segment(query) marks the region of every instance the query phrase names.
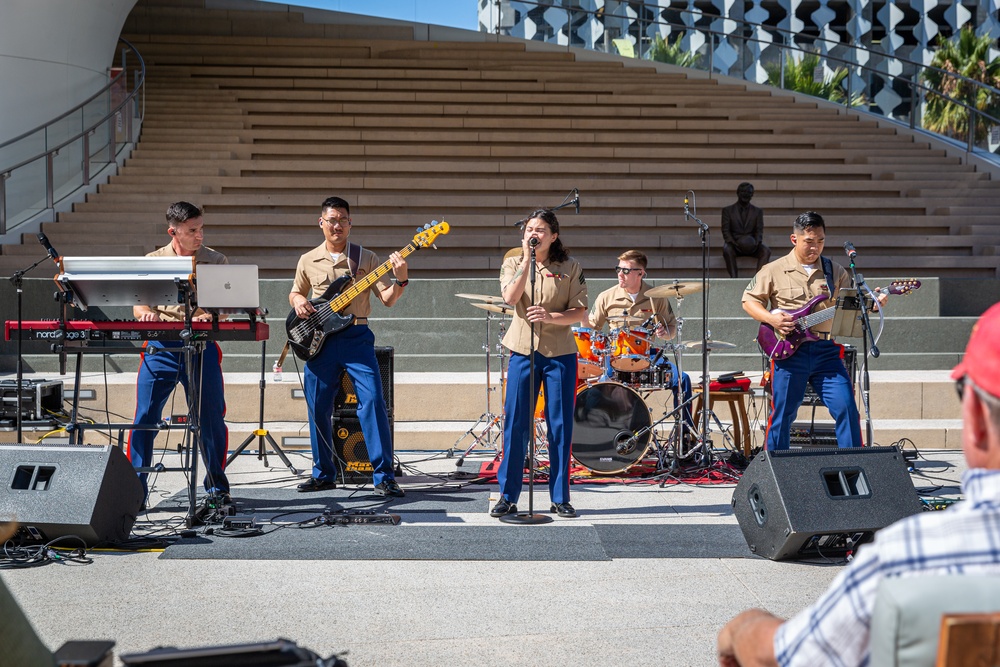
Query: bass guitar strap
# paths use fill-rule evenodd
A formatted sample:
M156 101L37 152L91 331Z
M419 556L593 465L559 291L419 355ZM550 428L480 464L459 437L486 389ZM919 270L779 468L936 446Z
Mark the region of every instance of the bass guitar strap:
M834 298L834 289L835 287L833 275L833 263L829 258L822 256L821 258L823 270L829 292L829 298Z
M356 278L360 265L360 261L362 253L362 246L352 243L348 243L348 262L349 270L352 281Z

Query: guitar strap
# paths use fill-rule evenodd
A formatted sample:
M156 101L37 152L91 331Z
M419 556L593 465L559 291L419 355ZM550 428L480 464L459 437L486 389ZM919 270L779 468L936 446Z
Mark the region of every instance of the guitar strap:
M348 264L352 282L356 277L360 266L360 262L362 251L362 246L352 243L348 243Z
M833 275L833 265L831 260L825 256L821 256L823 270L831 300L834 296L834 287L835 287Z

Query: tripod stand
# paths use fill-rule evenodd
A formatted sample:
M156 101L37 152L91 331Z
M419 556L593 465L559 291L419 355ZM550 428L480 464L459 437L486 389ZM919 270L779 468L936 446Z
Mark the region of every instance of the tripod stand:
M231 464L235 458L253 442L256 437L258 441L258 448L257 459L263 461L263 466L268 467L267 455L265 446L265 442L270 445L276 454L295 476L302 472L295 468L264 426L264 404L266 377L266 340L261 340L261 368L259 384L259 417L258 426L241 444L237 449L230 454L226 461L227 465Z
M485 341L483 347L486 358L486 410L472 427L462 435L448 451L447 456L451 458L461 442L474 433L477 428L485 422L486 426L482 433L475 437L456 462L456 467L462 467L466 458L474 448L482 444L492 444L496 451L501 450L495 443L502 441L503 429L503 409L498 415L491 412L491 395L495 390L491 382L491 360L493 356L490 349L491 340L490 323L495 317L494 312L499 314L499 339L502 340L505 330L504 316L512 308L500 299L494 304L495 297L484 297L480 295L457 294L464 298L487 298L488 302L470 304L486 311ZM501 386L505 386L505 358L503 345L498 345L499 366Z

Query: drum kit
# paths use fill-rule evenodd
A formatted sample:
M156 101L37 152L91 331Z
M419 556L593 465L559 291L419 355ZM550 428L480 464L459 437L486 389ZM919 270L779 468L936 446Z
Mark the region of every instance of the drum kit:
M679 383L673 375L674 367L680 378L682 373L682 351L702 351L704 341L681 342L683 319L677 316L677 341L656 346L656 335L650 321L623 313L607 317L610 329L608 333L585 327L572 327L577 349L578 384L574 412L572 455L576 462L596 474L609 475L624 473L644 459L655 454L659 470L676 469L678 460L692 458L696 448L691 445L708 440L698 436L696 426L682 416L690 413L689 401L679 401L675 390L673 406L655 423L647 401L655 390L673 390ZM503 405L499 415L491 411L491 359L500 358L500 385L505 388L507 349L497 342L495 355L491 348L491 330L494 322L499 322L498 342L506 331L505 317L515 309L497 296L459 293L458 297L472 301L469 305L486 312L486 412L448 451L449 458L468 437L474 438L455 463L460 467L470 452L480 444L499 451L502 447ZM674 281L647 291L649 297L675 299L679 310L685 296L702 290L701 283ZM544 396L542 391L535 417L538 448L545 445L545 432L542 409ZM707 341L709 351L732 348L736 345L719 341ZM661 427L666 436L661 440L657 434ZM666 356L673 355L673 368Z

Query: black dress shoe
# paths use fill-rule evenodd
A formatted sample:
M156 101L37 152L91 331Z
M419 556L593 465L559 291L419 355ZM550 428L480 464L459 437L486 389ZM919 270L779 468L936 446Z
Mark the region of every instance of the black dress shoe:
M384 497L404 497L405 494L394 479L387 479L375 486L374 490L377 495Z
M490 511L490 517L500 517L509 514L513 514L517 513L517 506L504 498L501 498Z
M550 508L550 512L556 513L561 517L571 518L577 516L576 510L568 503L558 503L560 504L553 503Z
M309 480L296 486L298 492L314 492L328 490L336 489L336 482L329 480L322 480L315 478L310 478Z

